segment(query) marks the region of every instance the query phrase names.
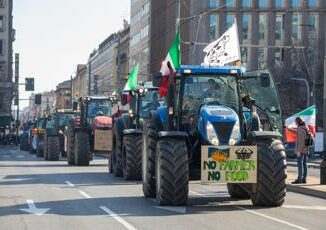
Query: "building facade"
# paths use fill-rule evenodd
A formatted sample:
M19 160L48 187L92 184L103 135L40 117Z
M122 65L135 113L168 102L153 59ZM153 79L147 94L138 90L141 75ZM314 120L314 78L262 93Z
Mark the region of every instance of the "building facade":
M124 29L118 32L118 40L116 46L115 54L116 60L116 88L118 91L122 90L125 84L125 77L130 74L129 73L129 56L130 36L130 28L129 24L125 21L124 22Z
M23 109L24 113L23 119L23 123L26 122L26 119L33 119L37 118L42 117L45 115L50 114L55 111L56 99L56 92L53 90L49 91L48 91L40 93L42 96L41 104L39 105L35 104L35 96L34 92L29 98L29 102L28 111L26 114L27 109L25 108Z
M13 97L13 93L15 89L13 84L12 63L12 43L14 40L14 31L12 27L12 14L13 0L2 0L0 3L0 126L7 125L11 122L11 105Z
M55 93L56 95L56 109L71 109L72 102L71 101L71 82L72 81L68 80L57 85Z
M87 65L83 64L79 64L77 65L76 74L72 80L72 96L75 97L83 96L87 96L88 90L88 82L87 69Z
M150 37L151 17L151 13L150 11L152 2L159 2L161 1L139 0L131 0L130 36L130 60L129 67L130 69L138 63L139 65L139 80L144 81L148 79L150 74Z

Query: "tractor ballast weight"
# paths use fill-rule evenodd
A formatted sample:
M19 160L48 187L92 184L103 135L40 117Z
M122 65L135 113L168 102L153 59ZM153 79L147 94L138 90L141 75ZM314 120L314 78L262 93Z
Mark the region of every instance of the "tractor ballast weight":
M253 205L270 206L279 206L283 204L286 193L285 189L286 167L284 148L280 132L282 128L280 106L274 84L270 74L266 71L260 71L245 73L241 67L218 67L182 66L175 77L170 66L170 72L167 97L168 105L151 112L151 117L144 126L143 138L144 142L142 156L143 191L145 197L156 197L157 202L161 205L182 205L186 204L188 197L189 176L198 169L202 177L202 181L206 183L208 179L219 181L223 177L227 184L229 195L234 198L247 198L252 200ZM223 175L217 174L213 178L205 174L206 167L210 161L205 162L202 157L209 156L213 164L229 162L232 150L240 162L244 162L256 153L256 165L252 165L254 182L246 183L245 178L233 173ZM152 80L156 84L161 82L156 78ZM214 150L211 154L209 149Z
M90 161L92 158L92 153L96 151L106 152L110 152L112 147L111 139L112 123L111 112L112 106L115 101L110 97L97 97L90 96L86 97L80 97L73 105L74 109L78 109L80 112L80 118L71 120L71 123L66 130L67 142L67 161L69 165L88 166Z

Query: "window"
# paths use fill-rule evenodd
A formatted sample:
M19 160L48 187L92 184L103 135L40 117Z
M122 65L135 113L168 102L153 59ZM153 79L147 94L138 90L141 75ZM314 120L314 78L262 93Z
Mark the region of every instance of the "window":
M251 6L251 0L243 0L242 3L242 7L245 8L250 8Z
M282 61L283 61L282 56L282 50L280 48L276 48L275 51L274 58L275 56L275 64L279 66Z
M299 24L298 23L298 14L296 13L295 12L292 16L292 40L298 40L298 30L299 32L298 28Z
M4 41L2 38L0 41L0 55L3 55L4 53Z
M275 7L278 8L284 7L283 0L275 0Z
M250 15L251 14L244 14L243 17L242 32L242 39L245 40L249 38L249 33L248 35L249 31Z
M259 8L266 8L267 6L267 1L265 0L259 0L258 4L259 2Z
M0 93L0 109L3 109L4 107L4 102L3 97L4 99L4 94L2 93Z
M234 8L235 6L235 2L237 1L233 0L227 0L226 3L226 7L229 8Z
M276 14L275 35L275 39L278 40L282 40L283 38L283 19L284 15L282 13L278 13Z
M0 16L0 31L3 31L4 29L4 16Z
M143 6L141 15L143 16L149 13L150 3L151 2L148 2Z
M310 41L313 41L316 37L316 29L317 31L316 22L316 13L310 13L308 19L308 23L307 27L308 25L309 37Z
M142 30L141 28L140 36L140 40L143 39L148 36L149 32L149 27L147 24Z
M227 14L226 19L226 29L230 27L234 22L235 15L233 14Z
M299 4L299 0L292 0L292 7L295 8L299 7L300 3Z
M246 48L242 47L241 50L241 60L244 65L246 65L248 61L248 48Z
M210 8L217 8L218 4L218 0L210 0L209 5Z
M266 68L265 55L264 48L259 48L258 51L258 67L259 69L263 69Z
M311 7L318 7L318 3L317 0L309 0L308 2L308 6Z
M217 15L215 14L211 14L210 17L210 41L215 40L216 38L216 33L217 19Z
M263 39L265 39L266 27L266 14L259 14L259 39L265 40Z
M5 0L0 0L0 7L4 7L5 5Z

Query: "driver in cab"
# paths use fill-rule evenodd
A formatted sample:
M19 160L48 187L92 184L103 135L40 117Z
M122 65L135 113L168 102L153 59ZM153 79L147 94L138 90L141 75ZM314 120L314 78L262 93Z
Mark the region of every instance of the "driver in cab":
M221 87L220 86L214 79L210 79L207 81L208 87L204 92L203 95L205 98L219 98L223 95L222 94L220 90Z

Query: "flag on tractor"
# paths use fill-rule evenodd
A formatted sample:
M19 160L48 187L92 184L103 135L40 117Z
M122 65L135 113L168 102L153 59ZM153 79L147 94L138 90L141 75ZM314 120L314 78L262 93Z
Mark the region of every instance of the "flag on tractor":
M306 124L307 128L309 129L313 136L315 136L316 132L315 130L316 114L316 107L315 105L310 107L305 109L306 110L301 111L286 119L285 121L286 131L285 129L286 139L287 143L294 142L296 141L296 136L297 126L295 122L295 118L297 117L301 117Z
M168 67L168 63L170 63L172 68L175 74L180 67L180 33L178 32L174 40L173 41L168 53L165 59L162 63L160 71L163 77L162 84L159 88L159 93L161 98L167 95L167 91L170 71Z
M125 86L123 90L126 91L136 90L137 88L138 76L138 72L139 64L137 64L137 65L132 68L134 69L132 69Z
M207 66L223 66L228 63L241 60L240 47L239 42L238 29L236 19L235 21L229 29L218 39L207 46L203 50L206 54L203 65Z

